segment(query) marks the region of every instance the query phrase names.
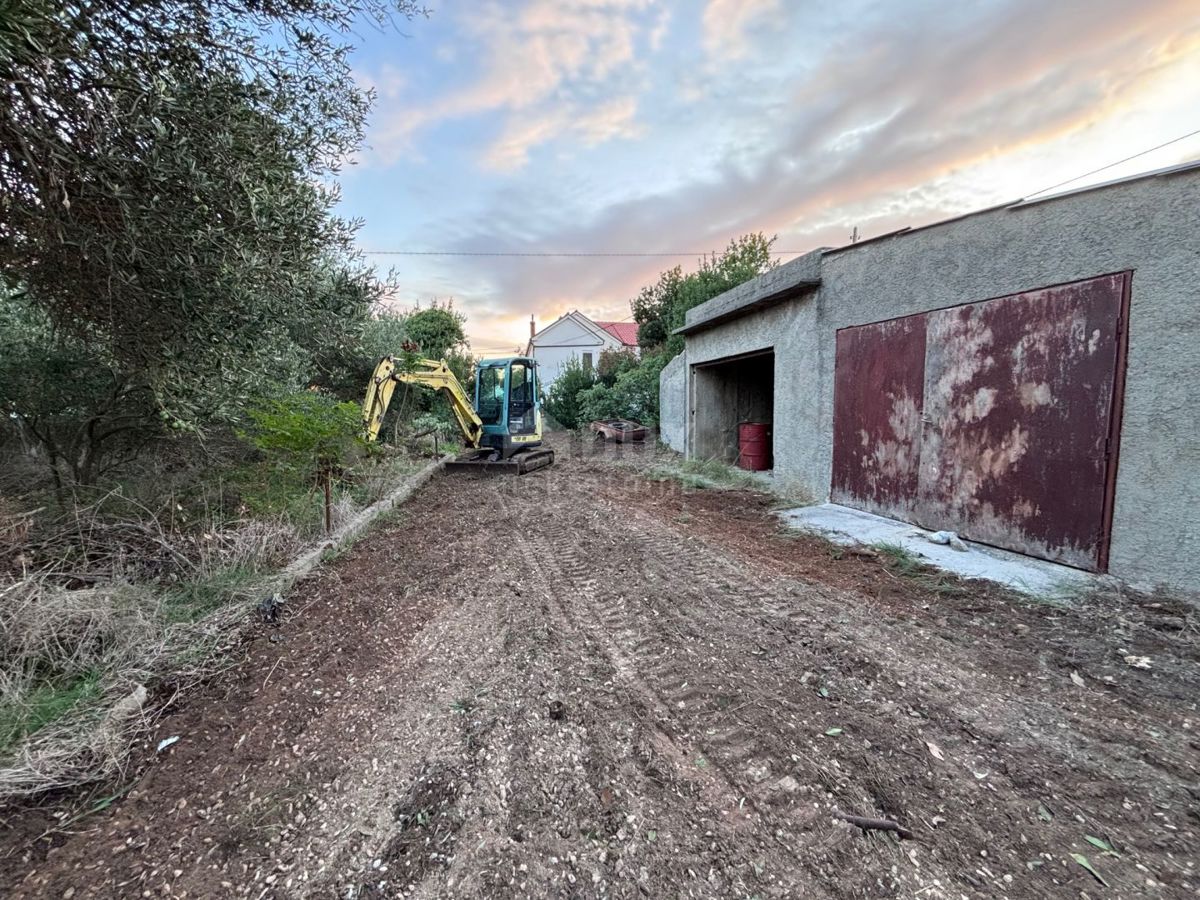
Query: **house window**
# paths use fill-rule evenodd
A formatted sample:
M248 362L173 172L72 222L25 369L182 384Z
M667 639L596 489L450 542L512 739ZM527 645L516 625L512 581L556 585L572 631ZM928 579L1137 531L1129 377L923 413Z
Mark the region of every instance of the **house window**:
M593 364L593 358L592 353L588 352L582 353L582 363L584 371L589 374L592 372Z

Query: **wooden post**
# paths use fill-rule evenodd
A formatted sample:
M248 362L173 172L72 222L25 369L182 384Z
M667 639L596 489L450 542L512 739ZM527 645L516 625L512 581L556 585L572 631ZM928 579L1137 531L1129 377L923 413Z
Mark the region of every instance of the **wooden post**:
M327 467L323 473L324 507L325 532L328 534L332 531L331 514L331 475L330 471Z

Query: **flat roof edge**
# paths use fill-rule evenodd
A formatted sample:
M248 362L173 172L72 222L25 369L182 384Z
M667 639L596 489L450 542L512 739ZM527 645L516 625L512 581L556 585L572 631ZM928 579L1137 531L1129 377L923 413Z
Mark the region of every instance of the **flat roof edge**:
M1167 177L1200 169L1200 158L1157 169L1040 196L1032 196L1004 202L980 209L973 210L921 225L904 227L855 242L823 250L823 256L835 255L861 247L865 245L940 227L978 216L1002 210L1015 210L1140 181Z
M673 330L673 334L686 335L725 323L771 306L797 298L821 286L821 278L808 278L799 280L781 289L748 302L735 308L723 311Z

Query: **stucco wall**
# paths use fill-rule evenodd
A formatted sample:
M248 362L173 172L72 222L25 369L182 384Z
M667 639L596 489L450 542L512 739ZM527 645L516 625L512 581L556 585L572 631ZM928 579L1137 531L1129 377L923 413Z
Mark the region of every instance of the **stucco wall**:
M817 498L828 498L832 463L833 381L836 330L842 328L1125 270L1133 270L1126 391L1110 555L1110 572L1143 587L1161 583L1195 592L1200 585L1200 378L1200 171L1133 181L1035 204L986 212L925 229L824 254L820 268L821 285L815 293L687 336L688 364L774 346L776 354L775 427L776 471L798 478Z
M688 412L687 399L687 362L686 353L680 353L665 366L660 375L660 440L672 449L683 452L685 447Z

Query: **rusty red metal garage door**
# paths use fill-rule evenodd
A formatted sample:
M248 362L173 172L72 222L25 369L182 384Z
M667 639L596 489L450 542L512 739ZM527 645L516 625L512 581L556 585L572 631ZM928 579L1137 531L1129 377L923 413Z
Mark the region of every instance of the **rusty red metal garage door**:
M926 323L923 314L838 331L836 352L833 481L833 499L889 516L909 519L918 492L926 345Z
M936 529L955 530L967 538L1092 570L1105 569L1124 365L1122 328L1131 275L1122 273L838 331L835 382L833 499Z

